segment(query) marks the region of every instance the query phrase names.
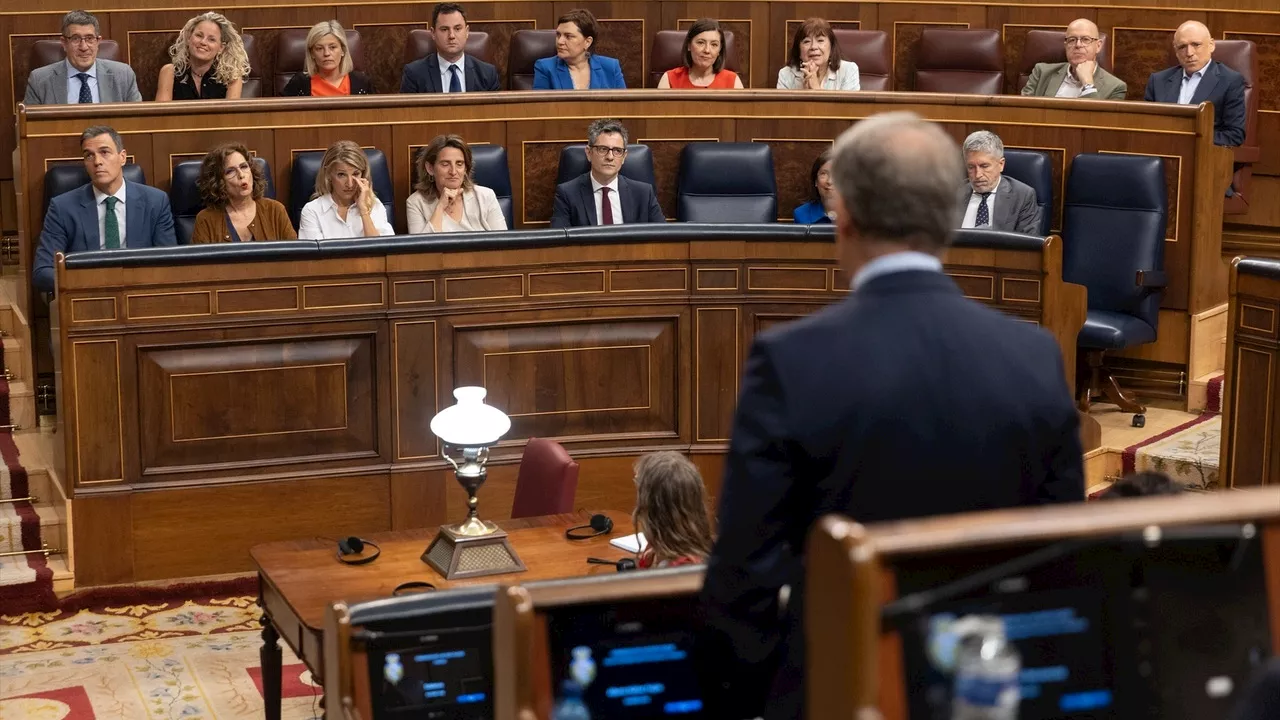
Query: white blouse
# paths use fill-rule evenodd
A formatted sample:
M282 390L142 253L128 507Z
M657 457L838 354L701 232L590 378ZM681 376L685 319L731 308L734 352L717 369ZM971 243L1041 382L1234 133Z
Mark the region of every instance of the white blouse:
M843 58L838 69L835 73L828 72L822 87L823 90L837 90L856 91L860 90L860 80L859 71L856 63ZM788 65L779 70L777 84L777 89L804 89L803 72Z
M346 221L340 218L331 194L327 194L309 201L302 209L298 235L299 239L310 240L356 238L364 237L363 224L359 212L352 208L348 210ZM375 201L370 216L374 226L381 236L395 235L395 231L387 220L386 209L380 201Z

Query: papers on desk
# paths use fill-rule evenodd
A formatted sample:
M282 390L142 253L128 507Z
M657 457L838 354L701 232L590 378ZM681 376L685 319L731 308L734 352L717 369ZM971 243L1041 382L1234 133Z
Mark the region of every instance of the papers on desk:
M610 540L611 545L632 554L636 554L643 550L646 545L646 541L643 533L636 533L636 534L615 538Z

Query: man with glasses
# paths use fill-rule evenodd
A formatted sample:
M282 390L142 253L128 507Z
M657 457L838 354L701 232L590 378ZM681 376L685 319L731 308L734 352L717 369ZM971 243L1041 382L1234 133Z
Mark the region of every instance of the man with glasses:
M1234 147L1242 145L1245 139L1246 109L1244 80L1241 74L1219 62L1211 60L1216 45L1207 27L1198 21L1187 21L1177 29L1173 38L1173 45L1179 66L1151 74L1145 90L1145 101L1197 105L1202 102L1212 102L1215 114L1214 143L1219 146Z
M1102 47L1099 29L1093 22L1086 19L1077 19L1068 26L1064 39L1064 45L1067 61L1059 63L1038 63L1034 68L1026 85L1020 93L1024 96L1124 100L1127 92L1126 84L1099 66L1096 59Z
M62 22L61 41L65 55L64 60L36 69L30 73L24 100L25 105L52 104L80 104L142 101L134 72L127 64L97 58L100 41L99 24L95 16L82 10L73 10L65 15Z
M587 157L591 171L556 187L551 227L556 228L603 225L620 225L626 223L663 223L666 218L656 198L654 188L647 183L631 180L619 174L627 155L628 134L621 122L613 119L603 119L593 122L588 129Z

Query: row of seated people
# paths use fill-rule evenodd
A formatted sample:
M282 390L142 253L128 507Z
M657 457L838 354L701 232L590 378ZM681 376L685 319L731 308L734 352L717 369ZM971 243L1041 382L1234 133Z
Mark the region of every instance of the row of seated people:
M1144 94L1147 101L1189 104L1212 101L1217 111L1216 143L1238 147L1245 142L1246 122L1247 83L1240 69L1256 78L1256 61L1249 41L1222 41L1233 48L1235 69L1212 59L1216 44L1205 24L1189 20L1175 31L1171 48L1179 66L1151 74ZM518 31L512 41L510 86L514 89L614 89L626 87L619 61L591 52L603 32L595 17L587 10L571 10L559 18L554 31ZM189 20L169 50L173 62L160 69L156 100L242 97L252 64L245 38L226 17L210 11ZM26 104L142 100L133 71L126 65L97 57L102 45L97 18L83 11L72 11L63 19L61 43L67 58L34 70L27 81ZM400 91L447 93L500 90L497 68L475 55L488 55L488 34L470 34L464 8L452 2L434 6L430 25L404 68ZM315 24L303 38L286 30L278 47L276 93L287 96L333 96L375 93L370 77L356 69L360 37L332 20ZM888 85L888 44L884 32L836 31L826 20L810 18L799 25L792 40L787 65L779 70L777 88L852 90L862 89L858 59L879 55L872 63ZM1099 63L1106 39L1091 20L1072 21L1064 36L1033 30L1028 35L1026 56L1038 61L1037 44L1054 43L1050 61L1032 64L1020 91L1027 96L1123 100L1128 87ZM997 94L1003 91L1005 67L999 31L927 28L922 37L915 90L926 91ZM686 33L663 31L656 36L651 65L668 70L656 72L658 88L742 88L732 36L715 19L696 19Z

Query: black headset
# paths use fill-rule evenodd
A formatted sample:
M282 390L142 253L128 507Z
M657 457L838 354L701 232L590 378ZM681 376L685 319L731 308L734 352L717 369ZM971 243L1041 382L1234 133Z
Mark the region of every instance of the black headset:
M380 556L380 548L376 543L353 536L337 541L337 559L341 562L348 565L364 565L372 562ZM373 552L369 555L364 557L347 558L351 555L359 555L364 552L366 546L373 548Z
M608 516L601 514L593 514L590 519L589 524L572 527L565 531L566 538L573 540L583 540L593 538L603 534L610 533L613 529L613 522ZM590 532L575 532L589 528Z
M590 557L585 561L589 564L593 564L610 565L614 566L617 572L622 572L634 570L638 567L635 559L631 558L622 558L616 561Z

